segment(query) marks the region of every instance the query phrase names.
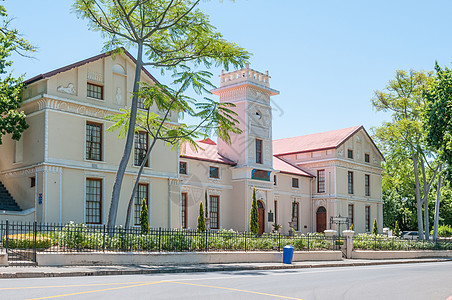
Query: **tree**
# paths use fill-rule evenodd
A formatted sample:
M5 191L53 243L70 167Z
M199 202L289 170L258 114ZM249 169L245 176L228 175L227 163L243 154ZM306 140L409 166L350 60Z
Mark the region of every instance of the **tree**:
M140 212L140 222L141 230L142 234L147 234L149 231L149 222L147 205L146 201L143 197L143 199Z
M428 133L427 138L428 144L440 153L441 159L445 162L446 166L452 166L452 120L451 116L452 110L452 98L451 94L452 90L452 71L446 67L443 70L436 62L435 66L436 74L434 82L424 90L424 94L427 100L425 119L425 127ZM437 185L437 190L435 207L434 224L433 239L436 240L438 236L439 217L440 211L441 189L443 182L443 176L447 174L447 177L451 177L447 169L444 175L440 172Z
M393 231L395 236L399 236L400 235L400 231L399 226L397 221L396 221L394 226L394 230Z
M19 140L22 134L28 127L25 120L25 116L24 112L18 110L21 105L23 84L23 77L15 78L11 74L7 74L7 69L13 62L6 59L14 52L26 57L28 53L36 51L35 47L25 40L21 36L17 29L10 29L11 19L8 19L8 15L4 6L0 5L0 15L2 22L0 29L0 115L0 144L2 144L2 137L7 134L12 134L12 139ZM6 74L6 76L1 76Z
M197 225L197 230L198 232L202 232L206 231L206 228L204 215L204 211L202 203L202 200L200 203L198 220Z
M143 104L146 110L145 112L141 110L137 113L136 131L146 131L151 141L150 145L142 160L129 201L126 219L125 228L129 226L133 204L142 172L156 143L160 141L174 148L179 145L192 147L196 150L200 147L194 140L200 138L205 139L213 132L227 143L231 142L229 132L242 133L236 126L238 122L236 113L228 108L234 104L214 101L208 97L204 97L204 102L200 102L184 93L190 86L196 94L210 93L207 87L213 87L209 80L212 74L205 71L192 72L189 68L174 75L175 79L172 85L178 86L177 90L165 85L157 84L150 86L142 84L139 97L143 99ZM122 110L123 113L107 117L115 123L108 130L120 129L120 137L124 137L129 125L130 110ZM180 121L175 125L168 120L169 113L177 113L182 119L186 114L200 121L197 125L189 125ZM151 111L155 106L160 113L158 114ZM207 215L207 190L205 195ZM190 105L196 103L194 107Z
M113 189L108 219L108 227L115 226L122 182L133 145L133 141L136 123L139 86L141 71L143 66L150 66L157 67L163 70L174 70L182 65L186 67L189 62L195 67L202 65L208 67L213 64L217 66L221 65L227 70L231 64L234 67L243 66L250 54L235 44L227 41L215 29L210 23L208 17L197 8L200 0L159 0L75 0L74 9L79 16L89 21L92 30L101 32L106 39L105 48L109 50L121 49L120 46L137 49L137 51L132 103L130 110L124 152L118 168Z
M373 106L379 111L392 112L392 121L383 123L381 127L376 128L374 137L382 148L384 154L388 153L394 157L394 163L398 160L402 161L411 160L411 164L414 175L415 187L415 195L417 211L417 221L420 238L424 239L424 229L427 239L429 234L429 230L428 195L441 163L436 152L430 150L426 143L426 134L423 124L423 110L425 109L426 101L424 94L425 88L433 83L433 78L432 73L423 72L419 72L412 70L408 72L398 70L394 80L390 80L384 91L376 91L372 101ZM424 204L424 220L422 216L422 207Z
M252 201L252 205L250 215L250 232L256 235L259 233L259 218L258 207L257 203L256 196L255 188L253 187Z
M378 227L376 218L375 217L372 229L372 234L374 235L378 235Z

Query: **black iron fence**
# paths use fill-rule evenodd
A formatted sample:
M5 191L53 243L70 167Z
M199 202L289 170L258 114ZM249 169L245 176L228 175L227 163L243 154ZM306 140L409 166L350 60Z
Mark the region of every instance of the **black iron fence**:
M248 233L223 230L199 232L193 230L171 229L151 229L144 234L139 227L126 229L119 227L109 228L104 225L69 224L65 225L32 223L15 223L7 222L0 222L0 232L1 240L0 251L6 251L10 253L18 253L18 250L25 251L31 250L32 254L25 254L31 256L38 252L147 252L181 252L210 251L281 251L285 245L292 245L297 251L328 250L340 250L344 242L342 237L327 238L321 234L296 235L291 236L278 233L258 235Z

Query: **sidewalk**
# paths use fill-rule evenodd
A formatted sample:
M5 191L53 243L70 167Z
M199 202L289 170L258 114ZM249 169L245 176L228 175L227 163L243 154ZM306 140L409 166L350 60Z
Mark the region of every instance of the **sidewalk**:
M345 259L341 261L316 261L296 262L290 265L279 263L251 263L229 264L208 264L186 265L169 265L161 266L139 265L108 266L46 267L0 267L0 278L26 278L49 277L95 276L118 275L153 274L160 273L178 273L201 272L230 271L255 270L295 269L302 268L342 267L351 266L364 266L375 265L398 264L416 263L439 262L452 261L449 259L408 259L386 260L367 260Z

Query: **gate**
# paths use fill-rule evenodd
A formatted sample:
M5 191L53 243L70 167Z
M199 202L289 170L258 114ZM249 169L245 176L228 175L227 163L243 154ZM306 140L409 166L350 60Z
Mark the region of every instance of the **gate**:
M3 221L0 225L1 240L2 246L8 255L8 264L11 266L36 266L36 254L37 226L37 222L25 224L22 223L18 224L10 224L7 220L4 224Z

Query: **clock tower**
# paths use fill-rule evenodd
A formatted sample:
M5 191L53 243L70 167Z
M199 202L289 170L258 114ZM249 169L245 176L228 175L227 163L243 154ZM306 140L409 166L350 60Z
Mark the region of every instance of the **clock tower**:
M270 97L280 93L270 87L268 71L262 73L251 69L247 66L243 69L227 73L221 71L219 88L212 90L212 93L220 97L220 102L234 103L235 107L229 108L237 113L238 127L242 130L242 134L231 134L231 145L220 139L218 141L218 153L237 163L231 170L233 196L228 202L227 208L233 219L233 223L248 231L253 189L255 187L259 213L259 233L271 231L272 216L274 207L273 182L274 171L273 166L272 135L272 113L270 101Z
M236 105L230 109L236 112L239 123L238 127L242 130L242 134L231 134L231 146L221 140L218 141L218 150L220 154L236 162L238 167L252 167L257 169L272 170L272 114L270 102L270 97L280 93L270 87L268 71L261 73L251 69L246 64L246 68L240 70L226 73L223 70L220 76L220 87L212 91L212 93L220 96L220 102L229 102Z

